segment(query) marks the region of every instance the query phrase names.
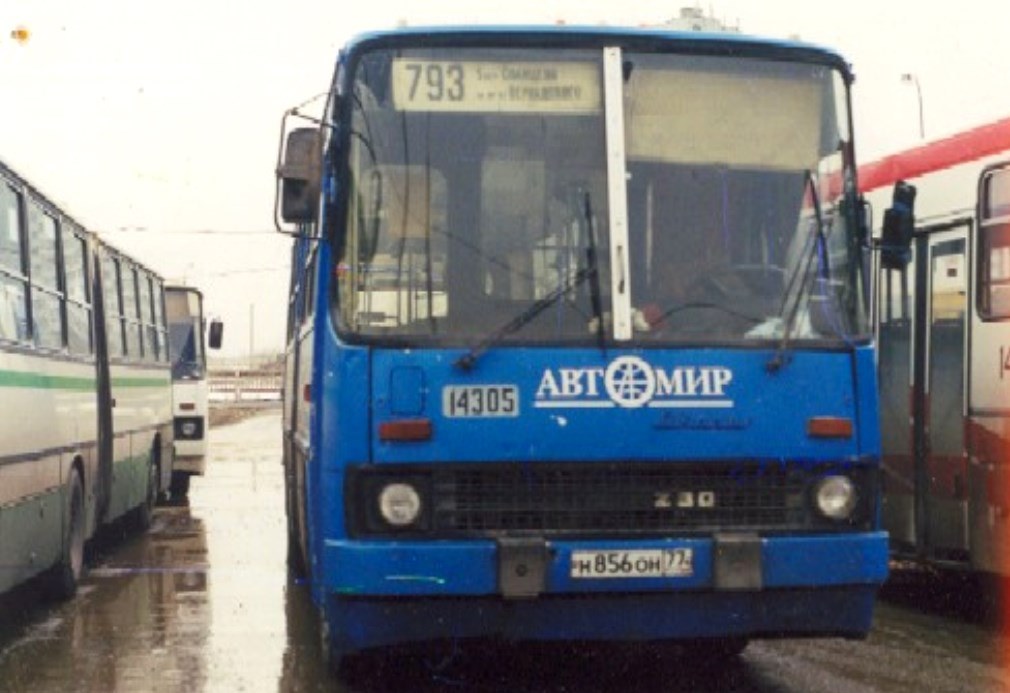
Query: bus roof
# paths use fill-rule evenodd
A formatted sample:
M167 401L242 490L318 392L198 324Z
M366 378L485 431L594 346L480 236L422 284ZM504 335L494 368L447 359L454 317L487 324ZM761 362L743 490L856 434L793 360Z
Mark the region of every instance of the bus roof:
M0 184L6 181L17 189L19 193L23 190L28 192L33 200L42 205L44 209L62 224L66 223L74 227L75 231L82 236L86 236L96 245L146 271L163 282L165 278L158 272L141 262L135 257L119 248L87 227L67 212L65 208L61 206L45 194L40 189L0 158Z
M948 168L1010 149L1010 117L1008 117L881 158L860 167L858 173L860 191L865 192L891 185L900 180L908 180L932 172Z
M677 31L661 27L584 26L559 24L555 25L496 25L408 27L370 32L358 35L348 43L348 51L355 52L365 44L422 40L433 45L477 43L506 36L513 45L534 44L542 45L547 37L558 47L584 42L618 41L629 45L655 48L675 43L692 44L699 51L722 55L760 51L772 58L787 58L831 63L851 79L851 68L841 55L829 48L798 41L784 40L724 32Z
M193 293L200 295L201 299L203 296L203 292L199 288L181 283L173 280L167 280L164 287L166 291L171 291Z

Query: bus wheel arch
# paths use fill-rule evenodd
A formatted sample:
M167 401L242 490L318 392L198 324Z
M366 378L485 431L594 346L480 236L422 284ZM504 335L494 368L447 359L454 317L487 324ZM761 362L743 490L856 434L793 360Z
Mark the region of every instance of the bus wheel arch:
M60 557L47 576L47 590L55 599L64 600L72 598L76 593L79 582L83 576L85 568L86 514L83 463L79 457L73 461L65 489L63 522Z
M160 496L161 460L160 436L155 436L151 446L150 455L146 468L146 479L144 496L142 501L136 510L136 523L141 531L147 530L152 523L155 506Z

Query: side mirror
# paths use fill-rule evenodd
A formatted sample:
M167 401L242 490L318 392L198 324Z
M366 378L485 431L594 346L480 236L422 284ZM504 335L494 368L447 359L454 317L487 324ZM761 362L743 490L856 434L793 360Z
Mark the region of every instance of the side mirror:
M900 270L906 267L911 257L911 245L915 227L914 213L915 187L903 181L895 183L892 206L884 211L881 240L881 262L884 268Z
M321 174L321 149L319 129L306 127L293 130L288 134L283 154L283 160L278 167L277 176L280 182L280 208L281 218L287 223L310 223L314 221L317 213Z
M208 344L211 349L218 349L222 346L223 332L223 323L220 319L215 319L210 322L208 340Z

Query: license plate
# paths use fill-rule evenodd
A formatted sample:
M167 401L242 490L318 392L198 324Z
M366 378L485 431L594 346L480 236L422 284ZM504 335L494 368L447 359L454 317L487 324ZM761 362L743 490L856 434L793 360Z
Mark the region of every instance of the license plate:
M657 550L632 550L576 551L572 553L570 564L570 576L575 579L677 577L689 577L693 575L693 548L676 548Z
M443 415L448 418L505 417L515 417L519 415L519 399L517 385L480 385L478 386L445 386L442 393Z

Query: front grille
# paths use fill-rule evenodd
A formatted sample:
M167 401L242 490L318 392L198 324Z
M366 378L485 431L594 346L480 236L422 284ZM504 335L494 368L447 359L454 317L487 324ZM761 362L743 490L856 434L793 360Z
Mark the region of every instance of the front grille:
M661 533L726 529L790 529L809 525L805 491L805 475L777 467L756 468L739 465L606 465L546 466L531 464L522 466L433 469L431 527L435 533L489 534L503 532L615 534Z
M348 523L353 535L390 535L438 538L521 535L583 537L662 536L733 532L849 531L872 528L878 493L876 466L872 464L717 462L619 463L514 463L353 466L347 475ZM823 474L847 474L857 486L857 509L848 521L828 521L812 508L812 487ZM381 491L392 483L406 483L417 490L422 501L418 519L404 528L386 524L379 510Z

